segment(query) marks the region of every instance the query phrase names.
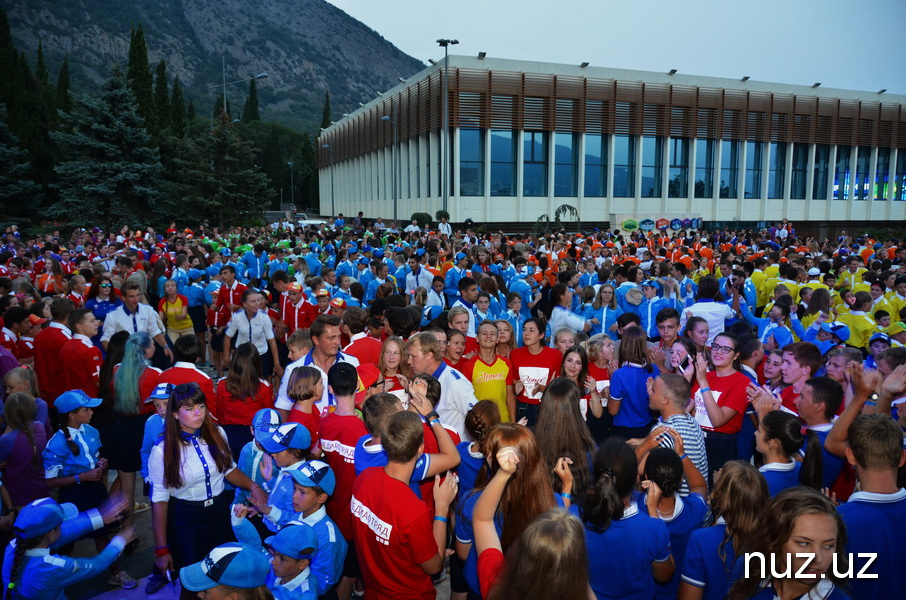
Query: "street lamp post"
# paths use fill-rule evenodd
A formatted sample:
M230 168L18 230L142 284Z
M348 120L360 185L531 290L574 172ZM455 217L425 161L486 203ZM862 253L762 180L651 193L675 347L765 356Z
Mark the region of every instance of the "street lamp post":
M294 179L293 168L294 164L292 161L288 161L287 164L290 169L291 182L290 197L290 204L294 206Z
M335 167L333 159L333 152L332 148L330 144L324 144L321 148L328 150L330 158L330 165L331 187L331 217L336 215L334 200L334 173Z
M393 200L393 220L397 221L398 217L397 213L398 203L398 163L397 151L398 141L398 123L392 117L384 115L381 120L391 123L393 127L393 145L391 151L392 184Z
M222 112L226 114L227 112L227 107L226 90L227 86L242 83L247 83L252 81L264 79L269 77L269 73L263 72L251 78L244 79L228 82L226 81L225 72L225 56L222 56L222 83L211 86L211 89L221 88L222 92ZM214 128L214 116L212 111L211 120L212 132ZM232 121L238 123L238 119Z
M448 174L447 176L448 162L447 156L448 148L448 50L449 46L459 44L459 41L455 39L438 39L437 42L444 50L443 96L442 101L442 146L440 154L441 158L442 198L442 207L445 212L448 210Z

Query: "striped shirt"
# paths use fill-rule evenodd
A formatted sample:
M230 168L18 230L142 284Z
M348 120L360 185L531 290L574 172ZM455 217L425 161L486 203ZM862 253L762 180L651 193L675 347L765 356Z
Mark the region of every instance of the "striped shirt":
M695 418L687 414L670 415L666 420L659 421L655 426L665 425L677 431L683 440L684 451L703 476L707 480L708 464L703 433ZM683 496L689 495L690 491L688 483L684 476L678 495ZM660 442L660 447L673 448L673 439L669 436L664 436Z

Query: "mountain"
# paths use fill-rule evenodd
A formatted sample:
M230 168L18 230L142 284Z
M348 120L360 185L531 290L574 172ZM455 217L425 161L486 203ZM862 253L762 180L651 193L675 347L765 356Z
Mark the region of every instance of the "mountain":
M159 60L166 60L168 77L179 76L186 98L193 100L199 115L210 114L221 89L211 89L222 81L221 56L225 62L226 82L247 79L265 71L270 77L256 82L262 118L310 131L318 131L325 92L330 91L333 115L349 111L396 84L398 77L409 77L425 65L402 52L373 30L324 0L122 0L110 2L93 0L0 0L0 6L7 11L14 43L33 63L40 40L53 82L64 57L68 55L74 91L94 93L114 63L126 64L131 26L141 24L145 33L152 70ZM245 83L227 86L227 98L235 116L240 112L249 89Z

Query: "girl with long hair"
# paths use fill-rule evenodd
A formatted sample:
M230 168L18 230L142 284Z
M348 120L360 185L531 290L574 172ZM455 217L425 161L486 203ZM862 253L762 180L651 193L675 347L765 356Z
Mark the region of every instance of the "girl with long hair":
M35 373L33 367L20 366L10 370L4 375L2 383L5 388L7 397L15 393L22 393L32 397L34 400L36 415L34 420L39 422L44 429L48 439L52 435L53 431L49 416L49 410L46 401L38 397L38 391Z
M756 534L758 517L770 500L766 481L754 466L747 462L731 461L724 465L715 481L710 498L711 511L716 520L715 525L692 532L688 543L681 574L682 579L677 598L681 600L721 600L725 598L730 576L737 558L746 550L746 545Z
M244 445L252 440L253 435L250 429L255 413L262 409L274 407L274 390L270 383L262 377L262 369L259 353L253 344L247 342L239 345L231 357L230 368L225 378L219 382L216 392L216 419L226 433L233 458L237 460Z
M485 440L483 450L486 460L479 473L473 492L465 497L458 510L456 526L456 554L466 561L464 575L470 589L477 594L480 588L477 571L477 552L472 543L473 536L472 521L475 504L490 481L500 468L497 458L500 449L511 448L515 450L523 467L519 469L508 485L502 496L495 520L504 553L511 547L536 516L556 506L557 502L547 472L547 467L534 437L528 428L515 424L503 423L494 427Z
M587 320L572 311L573 292L566 284L558 282L552 286L546 314L551 330L555 332L563 328L573 331L589 332L598 319L594 318Z
M591 336L602 333L613 335L617 331L616 322L623 311L618 305L614 286L606 282L600 286L592 306L593 311L590 316L597 318L598 322L594 324L590 331Z
M170 342L175 344L177 339L184 336L194 335L194 327L188 314L189 302L185 295L179 294L176 280L170 279L164 283L164 294L157 306L158 314L166 326L166 332Z
M405 359L406 354L405 343L402 338L395 336L390 336L383 342L378 367L385 383L385 391L391 392L408 389L409 373L408 364Z
M101 324L101 329L107 314L123 305L123 301L114 294L113 282L110 276L103 274L96 278L88 292L85 307L91 311ZM100 346L100 333L91 339L95 345Z
M224 481L248 491L256 502L266 503L266 495L261 488L235 467L224 431L216 424L206 408L206 398L196 383L176 385L169 398L163 441L154 447L149 458L149 473L152 484L152 524L155 542L155 564L162 573L170 572L203 559L211 548L229 541L232 535L230 520L230 505L234 494L224 490ZM181 599L188 600L195 596L187 590L182 590Z
M534 430L537 443L542 456L547 464L550 482L555 492L571 494L578 502L583 501L589 482L590 464L597 447L580 411L580 388L576 381L568 376L561 376L552 381L543 394L538 421ZM562 457L566 457L572 476L572 491L568 492L562 489L562 483L555 470ZM571 357L578 357L581 348L575 347L568 352L564 362L564 371L567 371L566 362ZM584 382L581 389L588 389ZM596 400L600 407L600 400Z
M670 548L669 532L663 522L648 518L631 499L638 477L638 461L634 452L625 442L613 437L600 446L594 461L594 481L584 502L579 505L578 513L585 526L591 587L598 599L637 597L654 597L655 581L666 583L672 577L675 567Z
M709 346L710 328L708 322L703 317L697 316L692 316L686 321L685 328L682 336L692 341L695 345L697 352L703 352L707 350Z
M44 272L39 275L37 279L37 288L41 296L45 298L55 296L63 293L64 286L62 270L59 263L56 259L50 258L45 261L44 268Z
M615 433L623 439L642 438L646 437L654 421L649 411L649 399L646 382L649 377L657 377L660 373L656 365L650 364L647 357L647 335L641 327L630 326L624 329L619 351L619 359L621 366L612 376L607 409L610 415L614 417L613 421Z
M586 546L582 524L576 517L561 509L550 509L537 516L520 535L505 556L495 521L495 515L509 482L519 469L520 458L514 448L502 448L496 458L500 467L487 486L476 504L474 518L474 535L480 573L480 594L489 600L519 600L530 597L539 600L594 598L589 587L589 572Z
M515 348L516 344L516 337L515 332L511 323L504 319L498 319L495 323L498 330L498 340L496 352L498 356L509 359L510 355Z
M45 428L37 420L35 398L25 392L14 392L9 395L4 404L4 417L6 425L0 440L0 461L3 465L3 486L8 492L12 507L21 507L37 499L46 497L48 493L44 478L44 466L42 457L47 441Z
M814 490L800 487L786 490L777 495L759 517L749 551L760 553L764 558L764 569L759 568L761 560L751 559L749 574L739 568L739 579L731 586L727 599L734 600L788 598L819 598L823 600L845 600L849 597L839 588L845 581L837 574L848 570L845 552L847 537L844 523L831 500Z
M765 359L763 369L763 374L764 384L768 386L773 392L779 392L784 386L781 369L783 362L782 351L779 349L765 350Z
M458 330L454 329L450 329L446 334L447 340L447 344L445 348L444 361L450 366L461 371L461 366L463 362L463 355L465 351L466 343L466 338L465 334Z

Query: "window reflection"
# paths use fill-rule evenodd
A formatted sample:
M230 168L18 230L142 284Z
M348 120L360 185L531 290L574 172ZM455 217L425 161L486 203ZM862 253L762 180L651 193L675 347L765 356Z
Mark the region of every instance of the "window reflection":
M613 193L615 197L633 197L635 193L634 187L635 173L635 146L636 140L635 136L625 135L616 135L614 138L614 188Z
M460 186L459 195L464 196L479 196L484 194L483 186L484 172L484 154L483 131L479 129L460 129Z
M585 172L584 195L588 197L606 197L607 136L596 134L587 134L586 138L585 151Z
M525 131L523 149L523 196L547 196L547 150L548 136L546 132L536 131Z
M713 196L713 177L714 151L715 141L708 139L700 139L696 141L696 165L695 198L709 198Z
M684 198L688 196L688 177L689 155L689 139L670 139L670 167L668 185L668 197L675 198Z
M643 162L642 166L641 197L659 197L661 193L662 161L663 138L650 136L643 137L642 158Z
M491 135L491 176L490 196L516 196L516 138L513 130L492 130Z
M577 174L578 160L577 156L578 148L577 135L572 133L555 133L555 143L554 154L555 158L554 173L554 195L558 197L577 197Z

